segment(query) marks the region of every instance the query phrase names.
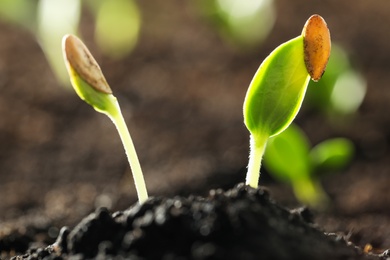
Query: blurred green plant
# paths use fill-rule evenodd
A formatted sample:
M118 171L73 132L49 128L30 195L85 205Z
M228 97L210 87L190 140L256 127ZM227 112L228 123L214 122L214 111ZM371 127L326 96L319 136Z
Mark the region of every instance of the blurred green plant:
M310 82L305 101L305 106L311 107L324 113L332 119L351 115L355 113L363 101L366 91L366 82L363 76L357 71L353 67L345 50L338 45L332 45L332 53L330 56L326 71L320 82Z
M76 0L0 0L0 19L16 24L25 28L35 35L57 79L64 85L68 85L67 73L62 64L61 55L61 39L64 34L77 34L79 26L81 12L83 7L88 8L95 17L95 39L104 54L115 59L119 59L129 54L133 49L137 42L141 24L141 16L137 5L134 0L90 0L86 1Z
M37 6L38 2L29 0L0 0L0 19L22 26L32 31L34 31L36 28Z
M124 57L132 51L136 45L139 36L141 25L141 14L139 8L134 0L117 0L113 1L107 0L87 0L88 5L96 17L95 34L95 39L99 47L103 53L115 59L119 59Z
M354 147L351 141L345 138L334 138L323 141L312 148L308 138L300 128L292 123L284 132L270 139L267 145L264 157L264 164L269 173L279 181L286 182L291 185L298 200L307 205L317 208L324 208L328 203L328 198L319 181L319 177L325 173L330 173L338 171L346 167L350 162L354 154Z
M269 34L273 27L276 18L276 14L273 0L242 0L238 1L234 0L198 0L196 2L203 15L212 22L223 37L229 41L239 46L246 47L258 47Z
M62 36L67 33L75 34L79 23L81 7L80 0L41 0L38 2L37 21L37 27L34 32L48 61L58 80L63 83L67 82L66 71L64 71L62 60L58 57L61 57L61 49L57 46L60 46Z

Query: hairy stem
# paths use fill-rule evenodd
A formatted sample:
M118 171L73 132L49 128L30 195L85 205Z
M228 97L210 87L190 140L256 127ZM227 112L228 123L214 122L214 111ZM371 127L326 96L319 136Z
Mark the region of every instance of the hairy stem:
M248 169L246 179L246 184L250 186L250 187L257 188L260 176L260 171L262 158L265 150L268 138L268 136L254 136L253 133L250 137L250 153L249 158Z

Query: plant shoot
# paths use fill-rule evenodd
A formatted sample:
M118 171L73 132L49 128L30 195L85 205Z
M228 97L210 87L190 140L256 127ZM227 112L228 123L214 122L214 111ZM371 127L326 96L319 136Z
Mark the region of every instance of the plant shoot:
M72 85L79 97L94 108L98 112L105 114L112 120L117 129L126 152L127 157L131 168L140 204L147 200L148 196L143 175L136 151L126 124L123 117L117 100L107 82L97 62L82 41L75 36L71 35L64 35L62 44L64 59L70 78Z
M310 77L314 80L319 80L325 69L330 52L330 35L325 22L319 15L313 15L308 19L301 35L277 47L262 63L254 76L246 94L243 108L244 116L244 122L250 133L250 153L246 180L246 184L254 188L258 187L258 183L260 174L261 162L268 139L284 131L291 123L296 116L301 106L307 87Z
M272 138L268 142L264 157L264 164L270 174L279 180L290 184L298 200L307 205L320 209L326 208L329 199L326 193L322 188L319 179L322 174L324 174L336 172L346 167L352 159L354 152L354 146L350 140L343 138L336 138L328 139L312 147L306 135L298 126L291 124L284 132Z

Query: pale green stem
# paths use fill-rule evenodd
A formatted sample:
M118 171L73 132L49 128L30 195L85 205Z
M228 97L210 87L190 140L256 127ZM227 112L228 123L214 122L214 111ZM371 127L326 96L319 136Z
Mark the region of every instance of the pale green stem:
M323 209L327 207L329 203L329 199L326 193L323 189L321 185L318 181L308 178L306 179L300 179L292 182L293 189L296 196L301 202L312 207L319 209Z
M248 185L253 188L257 188L260 176L260 171L262 158L264 154L266 146L268 140L268 136L260 136L256 137L252 134L250 137L250 154L249 158L248 169L246 179L246 185Z
M111 119L115 125L119 133L121 139L129 162L132 172L137 193L139 202L141 204L147 200L148 196L144 178L135 148L129 132L127 126L121 113L120 107L117 103L117 109L109 114L108 115Z

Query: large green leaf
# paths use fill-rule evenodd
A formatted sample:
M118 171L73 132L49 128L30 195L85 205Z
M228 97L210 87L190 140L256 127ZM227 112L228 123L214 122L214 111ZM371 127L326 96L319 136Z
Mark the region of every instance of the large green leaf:
M309 75L305 66L304 59L304 49L303 36L299 36L281 45L277 48L263 61L255 75L249 87L244 103L244 122L248 129L254 136L261 135L273 136L281 132L288 127L295 117L299 110L305 94L309 80Z

